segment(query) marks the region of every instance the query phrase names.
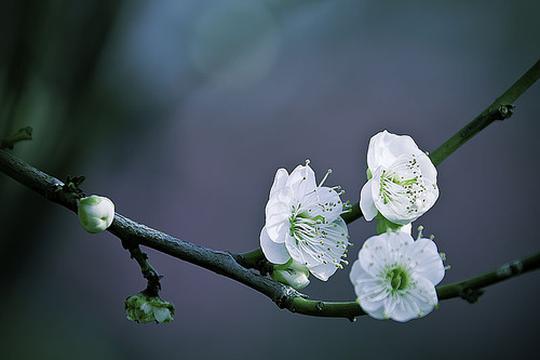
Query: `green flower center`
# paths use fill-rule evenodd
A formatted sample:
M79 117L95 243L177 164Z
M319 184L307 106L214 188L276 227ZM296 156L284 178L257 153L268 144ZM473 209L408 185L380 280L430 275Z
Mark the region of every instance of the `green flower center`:
M410 178L404 178L403 176L399 176L395 173L390 171L383 170L380 179L380 190L379 192L384 204L387 204L393 200L396 196L396 192L400 192L404 191L408 195L413 195L414 191L412 187L418 183L418 176L414 176Z
M393 292L404 290L408 287L410 278L408 272L403 268L398 266L390 269L387 273L386 277L389 281L391 285Z
M324 217L320 215L312 217L306 212L297 213L293 211L293 215L289 219L289 228L290 234L297 242L304 241L315 238L320 235L319 230L319 225L325 222Z

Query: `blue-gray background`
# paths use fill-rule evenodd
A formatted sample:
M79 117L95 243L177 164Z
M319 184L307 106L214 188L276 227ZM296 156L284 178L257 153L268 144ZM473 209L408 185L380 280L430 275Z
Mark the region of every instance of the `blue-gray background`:
M112 197L120 213L200 245L237 252L256 248L267 195L277 167L292 168L309 157L317 173L333 168L329 184L341 184L354 202L365 179L365 157L369 137L383 129L412 135L424 150L434 149L479 112L536 61L540 53L539 1L240 1L5 1L0 12L0 134L28 125L35 127L35 141L18 145L16 154L58 177L86 174L85 190ZM442 303L440 309L424 319L403 324L360 318L357 322L303 317L277 309L267 298L231 280L150 250L151 260L165 276L163 296L177 305L176 321L168 325L138 325L125 320L122 300L145 286L136 266L112 234L87 235L72 214L42 199L6 177L0 176L1 357L7 359L137 359L272 358L348 359L436 358L440 359L517 358L537 353L539 313L540 274L530 274L491 288L475 306L456 299ZM538 178L540 91L538 84L518 100L515 117L492 125L439 166L440 200L420 221L435 238L452 266L444 282L459 280L538 250ZM311 296L333 299L352 299L354 294L345 269L323 284L315 279L307 290ZM360 220L350 226L355 255L364 240L374 232L374 225Z

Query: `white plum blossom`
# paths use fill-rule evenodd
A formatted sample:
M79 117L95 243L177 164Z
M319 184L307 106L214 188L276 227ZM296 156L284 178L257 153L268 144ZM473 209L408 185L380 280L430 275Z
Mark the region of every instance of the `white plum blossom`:
M291 174L282 168L277 170L265 211L266 221L260 235L260 245L267 260L274 264L286 264L291 258L296 262L306 266L313 275L319 279L325 281L347 262L344 259L349 243L347 225L340 215L345 211L340 197L341 192L339 187L328 187L322 186L331 172L330 169L319 185L317 185L314 173L306 160L306 164L297 166Z
M439 195L437 184L437 170L427 155L421 151L410 136L392 134L385 130L370 138L367 156L368 172L368 180L361 190L360 201L360 207L366 220L370 221L379 213L390 222L400 225L406 225L416 220L433 206Z
M440 255L435 244L431 239L422 238L420 233L418 240L413 240L412 236L404 232L387 232L367 239L359 253L358 259L354 262L350 274L350 279L354 287L357 297L357 301L365 312L376 319L391 319L402 322L421 317L430 313L438 303L435 287L444 277L445 269Z
M113 202L109 199L105 197L94 195L82 198L78 201L78 212L80 223L85 230L90 233L98 233L106 230L113 222L115 214L115 207Z

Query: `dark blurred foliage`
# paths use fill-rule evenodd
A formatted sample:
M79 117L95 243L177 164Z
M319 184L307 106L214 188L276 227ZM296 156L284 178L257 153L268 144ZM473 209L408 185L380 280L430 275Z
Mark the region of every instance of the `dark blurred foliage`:
M54 1L6 0L0 5L0 138L26 125L34 127L34 141L17 146L15 154L59 178L86 174L85 190L112 197L122 213L190 241L215 248L243 251L257 247L267 193L276 167L291 167L309 157L317 170L335 169L329 183L344 185L351 200L356 200L365 174L365 152L369 137L383 128L412 135L424 149L433 149L455 132L524 72L540 55L539 1L307 1L265 0ZM164 296L177 305L177 320L166 326L141 326L127 321L122 311L122 299L141 290L145 282L117 240L109 234L91 236L82 232L75 217L0 174L0 271L2 283L0 306L2 359L225 358L440 358L511 358L534 355L537 340L538 273L490 289L476 306L457 301L442 304L441 309L425 319L404 325L361 318L355 325L342 320L305 318L281 311L261 295L217 275L151 251L152 260L164 275ZM446 281L454 281L539 249L535 224L540 190L534 184L539 173L537 141L540 91L538 84L520 99L514 118L491 126L440 167L441 198L435 208L420 221L436 238L452 265ZM354 295L344 270L325 284L314 279L307 292L330 299L350 299ZM350 227L356 250L373 231L374 226L361 220Z

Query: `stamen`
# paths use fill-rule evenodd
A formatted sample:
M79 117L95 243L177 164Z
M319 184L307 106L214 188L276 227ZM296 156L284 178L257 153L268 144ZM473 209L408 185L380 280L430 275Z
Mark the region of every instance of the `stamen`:
M332 169L328 169L325 175L318 186L318 187L322 187L324 183L328 177L332 172Z
M417 227L418 234L417 236L417 240L421 239L423 236L423 234L424 226L421 225Z

